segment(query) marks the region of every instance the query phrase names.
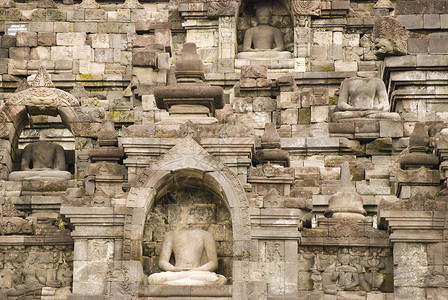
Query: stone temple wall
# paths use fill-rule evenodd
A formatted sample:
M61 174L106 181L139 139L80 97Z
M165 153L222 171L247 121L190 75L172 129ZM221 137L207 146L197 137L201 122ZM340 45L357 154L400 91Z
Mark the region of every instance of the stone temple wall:
M0 299L366 299L448 299L447 191L448 107L448 0L268 0L264 1L164 0L0 0ZM218 260L217 273L225 276L225 285L213 286L149 284L148 276L163 271L158 263L167 234L183 226L205 230L214 237ZM251 48L268 40L270 49L244 50L247 33L257 26L257 12L267 8L272 16ZM277 29L284 45L272 51ZM373 107L362 107L371 94ZM384 110L374 101L388 102ZM354 106L344 109L344 101ZM168 260L176 265L174 254Z

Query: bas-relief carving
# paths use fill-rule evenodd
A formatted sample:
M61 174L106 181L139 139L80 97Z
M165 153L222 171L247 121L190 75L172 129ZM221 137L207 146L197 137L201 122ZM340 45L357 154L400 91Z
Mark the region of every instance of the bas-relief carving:
M386 275L392 274L392 255L390 249L379 248L353 247L349 248L331 247L306 247L299 250L299 289L308 289L308 279L313 282L313 290L318 291L323 291L327 294L336 294L340 291L380 291L385 292L383 285Z
M226 278L213 272L218 268L218 262L215 241L211 233L201 229L187 228L180 228L165 235L159 259L159 268L165 272L151 274L148 279L150 284L174 285L224 285L226 282ZM175 263L174 265L169 262L172 253L174 255ZM206 257L205 263L200 262L204 253Z
M18 180L54 180L58 181L63 180L68 180L72 178L71 172L65 171L66 167L65 156L63 147L57 144L48 142L36 142L27 145L23 150L21 161L21 171L15 171L10 173L9 180L17 181Z
M0 291L7 291L7 296L13 296L20 297L30 293L39 293L42 287L62 288L71 286L72 282L72 249L69 247L58 247L50 246L40 247L34 246L29 248L17 247L13 247L1 250L0 277L2 278L0 286Z

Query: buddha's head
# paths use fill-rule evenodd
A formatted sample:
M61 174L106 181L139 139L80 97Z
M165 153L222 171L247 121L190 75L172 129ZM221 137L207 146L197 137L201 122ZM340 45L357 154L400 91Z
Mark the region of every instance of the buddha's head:
M259 25L268 25L271 19L272 13L271 9L269 7L265 6L262 6L256 9L256 16L258 24Z

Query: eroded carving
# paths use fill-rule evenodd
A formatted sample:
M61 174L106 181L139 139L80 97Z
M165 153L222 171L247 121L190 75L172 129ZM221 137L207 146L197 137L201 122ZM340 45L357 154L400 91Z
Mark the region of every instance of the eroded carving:
M375 55L380 58L383 58L387 56L400 55L407 55L407 40L409 36L408 31L403 28L399 21L392 17L382 17L375 22L373 32L373 38L375 45Z

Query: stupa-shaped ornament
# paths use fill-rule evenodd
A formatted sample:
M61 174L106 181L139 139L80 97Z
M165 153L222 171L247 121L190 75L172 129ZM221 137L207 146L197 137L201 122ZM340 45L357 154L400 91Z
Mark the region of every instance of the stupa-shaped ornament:
M138 8L143 8L145 7L141 4L140 4L138 0L126 0L124 4L123 3L123 8L129 8L133 9Z
M388 9L390 11L394 10L395 8L394 4L389 0L378 0L376 4L372 7L375 9Z
M424 167L432 169L438 169L439 165L439 159L437 156L433 155L431 150L429 147L429 137L427 128L424 123L416 123L414 130L411 135L409 141L409 152L404 155L399 159L400 167L402 169L417 169L423 166Z
M363 201L362 197L358 194L352 184L350 174L349 167L349 163L346 161L342 163L341 170L341 180L340 178L341 185L340 190L330 197L329 201L328 210L324 213L325 217L329 218L350 219L357 219L362 220L365 218L366 212L363 206Z
M155 88L154 95L158 109L165 109L169 112L169 116L161 121L182 124L189 120L194 123L209 124L218 122L214 117L216 109L222 109L224 106L223 88L216 86L211 86L202 82L206 79L204 75L205 71L204 66L196 51L196 44L192 43L185 43L182 54L177 61L175 74L176 78L176 84Z
M56 3L52 0L40 0L37 5L38 8L57 8L57 7Z
M83 0L81 4L77 7L82 8L100 8L100 5L94 0Z
M182 53L176 63L176 69L175 74L177 83L196 82L203 82L205 78L205 69L202 61L197 53L196 44L192 43L185 43L183 49Z
M262 149L257 151L254 157L254 161L255 165L261 164L270 163L274 165L279 165L285 167L290 167L290 159L289 154L286 150L281 150L280 137L276 129L276 125L273 123L265 123L265 131L261 139L261 143Z

